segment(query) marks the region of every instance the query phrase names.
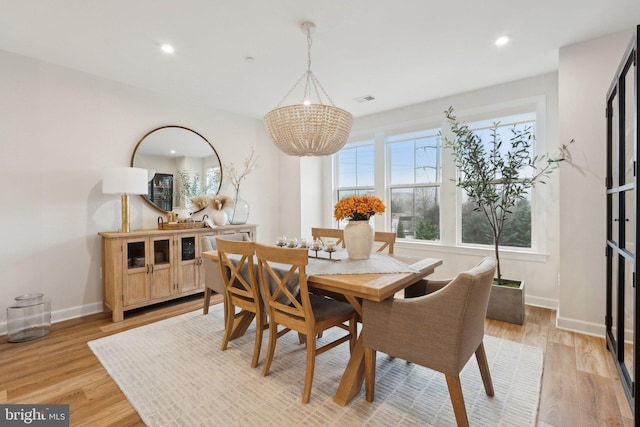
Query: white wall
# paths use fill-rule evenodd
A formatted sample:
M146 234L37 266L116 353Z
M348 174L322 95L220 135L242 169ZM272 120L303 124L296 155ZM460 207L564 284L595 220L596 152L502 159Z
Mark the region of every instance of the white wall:
M519 100L533 98L542 99L546 116L546 130L538 129L543 135L546 146L541 150L555 154L560 141L558 137L557 84L557 75L553 73L418 104L378 114L356 118L352 132L355 141L359 135L371 137L376 130L439 127L444 120L444 111L450 106L454 107L459 117L472 116L488 106L493 106L499 110L510 106ZM539 254L527 254L501 251L501 265L504 278L525 279L526 303L553 308L557 307L558 295L558 270L559 250L558 211L558 174L554 174L541 190L546 199L541 212L546 218L544 234L547 238L546 246ZM432 256L443 259L443 265L437 269L434 277L452 277L455 273L474 266L483 256L493 256L492 250L460 248L444 244L421 242L400 242L395 245L398 253ZM383 227L378 221L377 226ZM325 181L325 187L330 187Z
M153 128L171 124L189 127L204 135L216 148L223 162L241 165L251 146L256 146L259 166L241 186L242 197L252 205L249 222L258 224L258 241L271 242L279 235L304 236L310 225L331 225L330 168L325 161L320 175L317 161L307 162L281 154L269 140L260 121L169 98L79 72L0 51L0 196L0 220L3 242L0 248L0 334L4 332L6 309L16 296L41 291L53 301L54 321L102 310L100 242L97 232L118 229L120 212L119 197L101 193L101 172L104 167L128 165L137 140ZM443 110L452 104L459 111L541 94L547 99L547 152L573 138L571 167L562 167L547 186L547 245L545 253L531 260L518 254L502 254L505 276L527 278L527 303L559 308L558 325L564 327L599 334L604 332L604 242L605 94L631 33L621 33L561 49L559 73L540 76L356 119L353 133L396 124L410 124L442 116ZM448 276L474 263L488 251L455 252L435 245L397 244L397 252L429 254L445 259L437 277ZM132 228L154 228L159 213L135 196L131 205ZM233 194L226 183L221 192Z
M99 231L118 230L120 223L120 197L101 192L102 170L107 167L129 165L131 155L139 139L155 127L174 124L189 127L205 136L216 148L223 163L232 161L241 166L252 145L259 156L258 167L242 184L241 194L251 205L249 222L258 224L258 240L270 239L278 233L280 218L276 201L281 200L278 170L282 156L269 140L261 121L162 96L79 72L0 51L0 201L0 222L2 241L0 248L0 334L5 333L6 309L15 297L26 293L41 292L51 299L54 321L102 310L101 255ZM136 195L131 201L131 229L157 228L156 219L160 214ZM229 186L225 185L222 192L232 195Z
M566 47L560 50L559 87L560 140L576 139L576 143L571 147L573 168L561 168L560 207L560 244L561 248L560 269L561 285L559 299L558 326L604 335L605 291L606 196L604 180L606 175L606 125L605 112L607 92L632 33L624 32Z

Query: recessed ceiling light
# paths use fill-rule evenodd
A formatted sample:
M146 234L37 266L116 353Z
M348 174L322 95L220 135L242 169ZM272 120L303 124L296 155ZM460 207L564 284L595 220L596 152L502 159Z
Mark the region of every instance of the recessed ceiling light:
M162 51L168 54L170 54L174 53L174 48L172 45L168 44L162 44L161 47Z
M495 41L495 45L498 46L503 46L507 44L510 40L510 37L505 35L505 36L498 37Z

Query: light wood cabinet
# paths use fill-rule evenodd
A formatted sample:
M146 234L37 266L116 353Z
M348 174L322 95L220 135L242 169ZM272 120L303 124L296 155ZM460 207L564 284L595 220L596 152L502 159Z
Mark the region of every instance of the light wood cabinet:
M104 308L112 310L112 318L114 322L123 320L125 311L172 299L204 291L204 271L201 244L201 236L220 235L242 232L246 232L255 240L256 225L247 224L222 226L214 229L206 228L179 230L141 230L128 233L114 232L99 233L102 237Z

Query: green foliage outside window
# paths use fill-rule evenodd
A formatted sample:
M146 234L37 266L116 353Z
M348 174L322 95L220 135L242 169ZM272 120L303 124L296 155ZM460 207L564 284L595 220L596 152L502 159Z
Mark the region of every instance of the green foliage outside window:
M527 199L522 199L516 203L511 215L506 218L501 238L501 246L531 248L531 205ZM493 245L493 235L491 227L484 214L476 209L475 203L471 202L467 202L462 205L462 242L476 244Z
M397 238L405 238L406 236L405 229L404 231L404 226L402 221L398 221L397 229L396 230L396 234Z
M416 227L415 238L422 240L438 240L439 236L438 228L433 224L429 218L425 218L418 221Z

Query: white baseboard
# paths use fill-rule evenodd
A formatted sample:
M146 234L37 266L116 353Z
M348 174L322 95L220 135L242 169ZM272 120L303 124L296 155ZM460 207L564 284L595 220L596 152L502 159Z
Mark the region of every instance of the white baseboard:
M528 305L545 308L550 309L557 310L558 306L558 301L555 299L539 297L525 295L525 304Z
M605 337L605 325L558 316L556 318L556 327L561 329L583 334L600 337ZM525 304L540 307L556 310L558 310L558 300L532 296L525 296Z
M57 323L63 321L103 312L103 303L100 302L84 305L65 309L52 311L51 318L52 323ZM7 335L7 321L0 323L0 336Z
M98 302L89 304L56 311L52 313L52 323L56 323L61 321L68 320L80 317L103 312L103 302Z
M556 327L567 330L588 335L596 336L602 338L606 337L605 336L606 329L604 324L599 324L590 322L586 322L568 318L560 317L556 317Z
M574 332L604 338L606 329L604 324L600 324L572 319L558 316L556 319L556 326L557 328ZM551 309L558 310L558 301L554 299L531 296L525 296L525 304L528 305ZM632 335L632 332L626 330L626 337Z

